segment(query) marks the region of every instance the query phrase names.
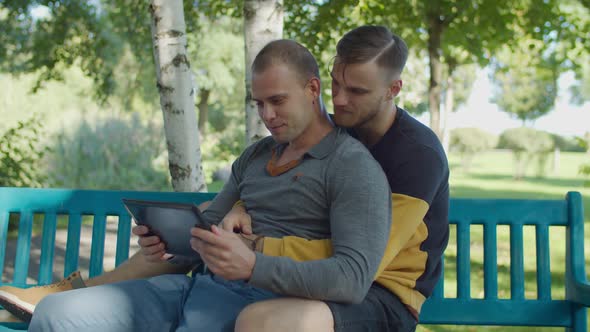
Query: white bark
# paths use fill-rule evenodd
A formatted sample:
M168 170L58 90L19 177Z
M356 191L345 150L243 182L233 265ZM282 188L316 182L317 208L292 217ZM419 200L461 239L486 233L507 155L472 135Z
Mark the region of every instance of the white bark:
M270 41L282 38L283 32L283 23L284 9L282 0L244 0L244 27L246 78L246 98L245 102L246 116L246 142L248 145L270 134L260 119L258 115L255 103L251 100L251 66L255 57L260 50Z
M182 0L151 0L150 9L152 20L152 36L157 78L157 84L160 95L160 102L163 113L165 133L167 144L169 163L169 168L172 180L172 185L175 191L207 191L201 164L200 142L194 100L195 89L193 83L190 66L187 56L186 47L187 41Z

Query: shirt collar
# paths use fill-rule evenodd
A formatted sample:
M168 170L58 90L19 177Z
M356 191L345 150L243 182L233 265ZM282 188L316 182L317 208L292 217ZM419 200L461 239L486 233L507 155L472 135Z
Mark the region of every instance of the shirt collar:
M310 156L316 159L322 159L329 155L338 145L336 144L339 136L343 135L347 135L345 129L336 127L323 137L321 141L308 150L305 154ZM286 142L282 144L276 144L273 149L277 155L281 155L282 152L286 146Z

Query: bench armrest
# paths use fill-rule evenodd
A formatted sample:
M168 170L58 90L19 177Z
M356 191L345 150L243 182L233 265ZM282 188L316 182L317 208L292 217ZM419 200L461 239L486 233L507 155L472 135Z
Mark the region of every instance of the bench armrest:
M571 289L568 291L569 295L569 300L576 303L581 304L587 307L590 307L590 283L586 280L574 280L574 282L571 286Z

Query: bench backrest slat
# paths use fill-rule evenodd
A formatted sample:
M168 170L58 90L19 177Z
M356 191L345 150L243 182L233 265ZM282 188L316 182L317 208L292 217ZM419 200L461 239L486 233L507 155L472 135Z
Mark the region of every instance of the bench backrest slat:
M82 221L80 213L75 212L69 214L68 223L67 241L65 257L64 274L67 275L77 270L78 270L78 263L80 242Z
M131 235L131 217L128 215L123 215L119 217L117 232L117 241L116 256L115 265L118 266L129 258L129 241L118 240L121 239L129 239Z
M495 225L485 224L484 228L484 295L485 299L494 300L498 298L497 255L497 228Z
M92 276L100 275L103 271L103 263L104 251L106 232L106 215L102 214L95 214L93 222L92 234L91 251L89 267L89 274Z
M561 201L553 200L524 200L502 199L452 199L451 208L449 212L449 220L453 223L459 224L463 223L474 224L497 224L501 225L518 224L537 225L541 224L550 225L558 225L565 226L568 222L565 200Z
M55 239L57 224L57 215L54 213L46 213L43 222L43 227L41 251L39 279L39 283L44 284L51 283L53 270L53 260L55 252Z
M8 211L0 209L0 273L4 272L4 265L6 254L6 246L1 244L7 243L8 237L9 215Z
M465 223L457 224L457 297L467 299L471 297L470 291L471 289L471 279L470 268L471 264L470 257L470 232L469 225Z
M523 233L523 226L519 224L513 225L510 226L510 266L511 284L511 299L515 299L520 300L524 299L524 256Z
M15 265L19 267L14 273L14 279L16 283L25 283L29 264L29 255L31 244L33 217L32 211L24 211L20 213L19 219L17 245L17 250L15 258Z
M536 248L537 294L538 299L543 300L550 300L551 296L551 284L550 261L550 254L549 235L548 226L544 225L536 226Z

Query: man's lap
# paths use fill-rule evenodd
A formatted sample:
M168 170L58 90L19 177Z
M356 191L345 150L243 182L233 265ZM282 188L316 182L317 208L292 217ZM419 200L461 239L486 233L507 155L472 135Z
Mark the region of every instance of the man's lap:
M334 320L334 331L339 332L372 331L414 331L417 324L416 320L404 304L400 301L398 297L377 283L373 283L365 299L360 304L344 304L332 302L326 302L332 313Z
M209 275L199 275L192 278L182 275L165 275L148 279L136 280L75 290L56 294L47 297L37 306L29 330L98 330L109 329L155 331L175 330L179 331L203 328L207 330L233 330L233 325L238 314L245 306L253 302L274 297L272 293L257 289L242 282L231 282Z

